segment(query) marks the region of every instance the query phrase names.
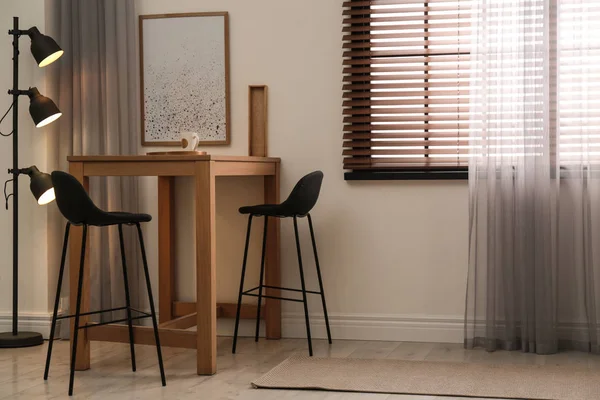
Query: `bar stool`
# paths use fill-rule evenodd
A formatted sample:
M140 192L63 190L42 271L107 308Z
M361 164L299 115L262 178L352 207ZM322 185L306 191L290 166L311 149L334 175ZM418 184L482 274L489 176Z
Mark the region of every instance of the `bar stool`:
M289 301L302 302L304 306L305 319L309 352L309 356L313 355L307 299L307 293L320 295L322 302L329 345L332 343L325 298L316 245L312 220L310 212L317 202L324 174L320 171L315 171L301 178L295 186L289 196L283 203L275 205L268 204L242 207L238 210L242 214L249 214L238 299L232 351L235 355L242 298L244 296L258 297L258 308L256 322L255 341L258 342L262 298L269 298ZM298 261L300 275L301 289L296 289L263 285L265 266L266 241L268 221L268 217L281 218L293 218ZM264 216L264 221L262 251L259 286L249 290L244 291L244 283L252 219L256 216ZM306 290L298 231L297 219L307 217L310 231L319 286L319 292ZM297 299L263 295L263 288L276 289L302 293L302 299ZM258 290L258 294L252 293Z
M162 385L167 386L164 371L156 317L144 244L140 223L151 221L151 216L147 214L138 214L122 212L106 212L96 207L79 181L70 174L56 170L51 175L56 197L57 206L62 214L68 221L65 230L59 275L44 375L44 380L48 380L48 376L57 319L75 318L70 368L69 397L73 394L74 375L78 336L79 330L112 323L128 322L132 368L135 373L136 368L132 320L151 317L152 321ZM89 226L105 227L118 224L126 305L122 307L82 313L80 311L82 295L83 278L87 232ZM123 225L136 225L141 250L146 283L150 306L150 314L131 308L123 236ZM83 226L76 308L75 314L58 317L57 315L66 257L68 239L71 225ZM79 326L80 316L120 310L126 310L127 318L118 320L89 325ZM141 315L133 317L132 311Z

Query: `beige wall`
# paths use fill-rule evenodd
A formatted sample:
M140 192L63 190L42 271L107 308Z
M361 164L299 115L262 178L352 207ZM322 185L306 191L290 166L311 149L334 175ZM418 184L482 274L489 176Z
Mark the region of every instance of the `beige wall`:
M247 154L247 85L266 83L269 87L269 153L282 158L282 196L286 195L299 177L315 169L324 170L325 179L320 202L314 211L317 237L333 328L335 337L410 340L462 341L461 319L463 311L467 265L467 181L449 182L435 181L344 182L341 166L341 68L341 0L306 0L301 2L286 0L170 0L137 0L138 14L214 11L228 11L230 19L232 146L206 148L212 154ZM236 214L238 205L260 201L260 180L248 183L244 179L230 178L219 183L218 208L218 279L220 300L233 300L238 282L246 219ZM179 280L183 298L191 299L193 295L193 232L189 218L192 191L190 181L181 180L178 186L180 219ZM284 284L298 285L297 266L291 226L284 220L282 227L282 259ZM287 303L284 307L284 335L304 336L300 307ZM144 179L148 211L155 212L156 182ZM306 228L301 228L307 262L312 260ZM312 264L308 263L309 283L316 284ZM320 314L319 302L317 298L310 306L313 314ZM148 240L155 244L155 225L151 225ZM322 322L315 318L314 329L322 335ZM219 331L226 333L231 327L224 322ZM254 259L259 257L255 239Z
M35 199L29 190L29 180L27 176L20 177L19 214L19 259L19 306L22 316L20 325L22 329L32 329L45 328L48 312L48 278L46 258L46 209L37 205ZM12 41L7 32L13 25L13 16L19 16L21 29L27 29L35 25L44 32L44 0L32 0L30 1L3 1L0 6L0 78L0 117L10 105L13 98L5 93L12 85ZM12 201L11 197L8 212L4 208L4 202L0 211L0 332L9 329L12 306ZM19 100L19 164L21 168L36 164L43 171L46 165L46 133L44 128L36 129L28 113L29 102L26 97ZM44 71L37 66L29 51L30 41L28 37L21 37L20 43L19 89L26 89L30 86L36 86L44 94ZM10 177L6 172L8 168L12 168L12 138L0 138L0 184ZM9 133L12 128L12 111L0 126L0 132Z

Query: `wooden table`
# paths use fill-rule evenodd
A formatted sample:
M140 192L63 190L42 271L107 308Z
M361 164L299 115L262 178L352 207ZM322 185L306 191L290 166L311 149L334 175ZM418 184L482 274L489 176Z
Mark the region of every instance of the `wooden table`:
M161 345L197 349L197 374L216 374L216 325L218 316L235 317L235 304L216 304L216 285L215 182L218 176L264 176L264 203L279 203L280 159L263 157L194 155L190 156L172 155L154 156L68 156L70 172L88 189L90 176L158 176L158 216L159 321ZM175 245L174 240L174 179L177 175L195 177L196 281L196 303L178 302L174 290ZM110 324L80 331L77 351L76 370L90 369L90 341L129 342L127 325ZM269 222L266 265L266 286L280 286L279 219L272 218ZM279 300L266 299L264 309L260 314L265 318L267 339L279 339L281 335L281 309ZM82 227L73 227L69 250L70 264L70 293L76 293L82 232ZM134 330L135 343L154 345L153 328L136 326ZM89 257L86 256L83 296L81 312L89 311ZM257 306L243 305L241 318L256 318ZM76 296L70 296L70 306L73 311L76 307ZM280 296L277 291L267 289L267 295ZM197 332L183 330L197 325ZM87 323L87 317L81 317L83 326Z

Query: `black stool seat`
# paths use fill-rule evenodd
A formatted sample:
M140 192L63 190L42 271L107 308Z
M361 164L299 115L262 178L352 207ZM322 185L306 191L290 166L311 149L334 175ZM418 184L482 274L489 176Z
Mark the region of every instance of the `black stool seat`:
M267 204L241 207L238 211L242 214L249 214L241 277L240 288L238 294L238 298L232 353L236 352L237 339L242 301L242 296L249 296L258 297L258 302L256 320L255 341L258 341L261 315L261 306L263 298L300 302L304 305L309 354L313 356L307 300L307 294L316 294L321 296L326 326L328 341L332 343L326 304L312 221L310 212L317 202L324 174L320 170L308 174L299 180L286 200L280 204ZM280 218L293 218L301 285L301 289L288 288L264 284L267 229L269 217ZM262 252L259 285L252 289L244 290L244 284L252 219L260 216L264 217ZM312 243L319 286L319 291L306 290L298 230L297 218L307 217ZM263 293L263 289L290 291L302 294L302 299L281 297Z
M69 221L72 225L106 226L124 224L134 224L152 221L151 215L125 212L108 212L100 209L94 204L79 181L71 175L60 171L54 171L51 175L57 198L57 203L61 212Z
M323 174L320 170L305 175L295 186L286 200L280 204L275 205L269 204L258 205L241 207L238 211L242 214L249 214L259 216L270 216L282 218L306 216L315 205L317 201L323 178Z
M90 215L84 223L93 226L106 226L124 224L133 224L137 223L150 222L152 219L151 215L142 213L116 212L106 212L101 210L97 210L100 212Z

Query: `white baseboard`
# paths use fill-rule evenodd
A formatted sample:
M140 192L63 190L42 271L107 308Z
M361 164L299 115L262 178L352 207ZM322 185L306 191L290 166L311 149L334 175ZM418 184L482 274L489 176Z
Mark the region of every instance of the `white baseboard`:
M409 341L420 342L462 343L464 334L464 321L462 316L446 317L426 315L349 314L339 314L329 314L332 335L334 339L349 340ZM19 314L19 330L39 332L44 338L48 338L51 324L51 313L30 313L24 312ZM287 338L306 338L306 333L304 313L283 313L282 318L282 337ZM313 338L326 338L326 332L323 314L310 314L311 332ZM10 331L12 324L12 314L8 312L0 312L0 332ZM223 335L233 335L233 320L220 320L218 334ZM251 336L254 332L254 322L243 320L240 325L240 336Z
M20 312L18 319L18 327L19 331L29 331L41 333L45 340L49 337L51 325L52 317L51 313ZM0 332L7 332L12 330L12 312L0 312Z
M463 343L464 331L464 320L462 316L454 316L408 315L362 314L330 314L329 318L332 337L336 339L425 342L452 343ZM282 317L282 336L290 338L306 338L305 318L303 313L284 313ZM326 338L326 330L323 315L316 314L310 315L311 333L314 338Z
M448 343L463 343L464 329L464 320L462 316L446 317L423 315L392 315L370 314L330 314L329 319L333 339L354 340L402 341ZM305 318L303 313L283 313L282 318L282 337L287 338L306 338ZM310 314L311 337L323 339L327 337L323 314ZM233 320L219 320L218 335L229 336L233 335ZM254 336L254 321L242 320L240 324L240 336Z
M464 320L462 316L404 315L334 313L329 315L332 334L333 339L350 340L402 341L413 342L463 343L464 331ZM49 336L52 317L51 313L31 312L20 312L18 330L40 332L46 340ZM300 312L289 312L282 315L282 337L287 338L306 338L306 332L304 314ZM581 334L582 340L587 341L588 325L578 322L562 323L559 329L561 333L576 338ZM311 334L313 338L326 339L326 331L323 314L310 314ZM218 325L218 335L231 336L233 332L234 319L220 319ZM0 332L6 332L12 330L12 313L3 310L0 314ZM253 336L255 327L253 320L241 320L240 325L239 336ZM150 320L142 320L146 326L151 326ZM261 334L264 334L264 322L261 327ZM56 325L59 333L61 327Z

